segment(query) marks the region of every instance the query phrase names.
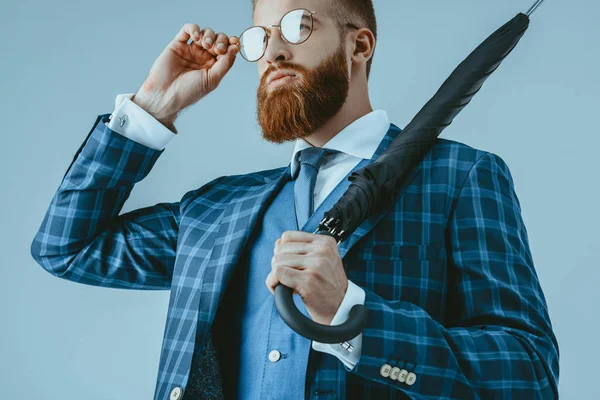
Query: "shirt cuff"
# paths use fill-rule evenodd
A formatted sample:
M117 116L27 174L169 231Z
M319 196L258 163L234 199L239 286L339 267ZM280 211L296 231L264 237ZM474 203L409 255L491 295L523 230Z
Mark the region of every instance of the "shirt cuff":
M312 349L336 356L341 361L350 369L354 368L360 357L361 353L362 337L362 333L347 342L354 347L351 353L341 344L331 344L312 341ZM348 319L349 313L353 306L357 304L364 305L366 295L364 290L359 286L348 280L348 287L342 302L330 324L331 325L340 325Z
M110 121L105 124L108 128L130 139L156 150L163 150L171 140L175 137L175 133L166 127L138 105L131 100L135 93L117 95L115 102L115 109L110 117Z

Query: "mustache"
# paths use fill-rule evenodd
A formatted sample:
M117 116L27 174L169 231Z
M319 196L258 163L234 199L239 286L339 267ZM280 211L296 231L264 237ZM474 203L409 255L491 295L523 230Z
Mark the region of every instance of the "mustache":
M289 70L294 72L300 75L305 76L308 71L306 68L289 63L284 61L277 64L277 66L270 65L263 73L260 81L266 83L266 80L271 73L276 72L280 70Z

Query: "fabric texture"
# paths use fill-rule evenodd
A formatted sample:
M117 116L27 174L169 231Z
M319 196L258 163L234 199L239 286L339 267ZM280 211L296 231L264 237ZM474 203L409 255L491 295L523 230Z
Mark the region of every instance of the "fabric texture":
M351 370L333 355L311 350L306 371L307 392L311 399L418 398L423 399L556 398L559 368L558 344L549 318L546 301L535 270L520 206L508 167L498 155L441 138L409 176L408 185L385 210L369 217L337 247L349 279L364 290L369 313L359 361ZM66 280L104 287L171 291L154 399L166 400L173 389L181 386L185 392L194 350L207 351L211 345L211 327L236 266L267 205L290 177L290 166L239 175L221 176L186 194L178 202L160 203L118 215L135 184L150 172L161 152L124 137L106 127L109 114L99 116L66 172L30 247L32 256L47 272ZM408 369L417 376L412 386L380 375L384 363ZM392 124L370 162L376 160L402 130Z
M260 224L249 239L236 264L234 273L219 306L219 310L211 327L213 341L220 361L225 398L235 399L279 399L302 400L310 389L306 387L307 367L311 349L311 340L296 333L281 318L274 304L274 297L265 284L266 276L271 272L274 243L285 230L315 231L325 211L333 206L350 185L348 179L343 179L316 210L303 227L298 225L293 210L295 180L288 180L268 203L265 212L259 215ZM297 293L293 299L300 312L308 317L309 313ZM192 364L190 382L197 376L196 366ZM366 164L369 160L362 160L354 169ZM355 365L359 357L356 355L351 367Z

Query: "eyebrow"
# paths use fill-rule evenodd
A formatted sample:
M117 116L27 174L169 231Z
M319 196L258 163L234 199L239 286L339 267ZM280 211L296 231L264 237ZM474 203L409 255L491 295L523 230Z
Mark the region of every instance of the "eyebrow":
M317 17L313 14L312 17L313 21L319 24L322 24L322 21ZM305 15L305 16L302 17L302 20L310 20L310 17ZM260 26L259 24L258 26Z

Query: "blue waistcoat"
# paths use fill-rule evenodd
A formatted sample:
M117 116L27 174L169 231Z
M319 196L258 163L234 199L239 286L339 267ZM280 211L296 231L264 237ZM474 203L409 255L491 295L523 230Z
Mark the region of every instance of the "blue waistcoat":
M366 165L370 161L365 159L356 165L340 182L323 201L301 229L297 225L294 206L294 180L289 180L268 206L254 229L241 257L219 308L213 332L220 340L215 339L221 367L225 398L252 399L277 399L304 400L306 376L311 341L292 330L280 317L274 303L274 297L268 289L265 282L270 271L275 241L287 230L299 230L312 233L316 230L325 212L331 209L352 183L347 179L352 173ZM309 316L300 296L296 294L293 301L304 315Z

